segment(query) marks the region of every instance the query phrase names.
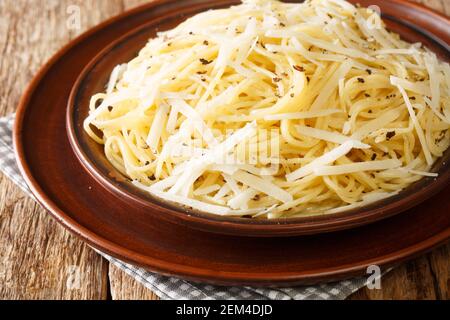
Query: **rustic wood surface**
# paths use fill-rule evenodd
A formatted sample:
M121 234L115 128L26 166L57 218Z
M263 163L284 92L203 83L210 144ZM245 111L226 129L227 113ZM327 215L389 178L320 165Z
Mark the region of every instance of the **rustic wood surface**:
M134 299L157 299L157 296L117 268L113 266L60 226L40 207L4 176L0 173L0 299L115 299L119 300ZM104 20L125 10L148 1L149 0L0 0L0 116L14 112L21 94L33 75L44 62L62 46L80 33ZM350 299L450 299L450 245L448 244L407 263L401 265L382 279L382 290L373 290L363 289L351 296ZM450 15L450 0L415 0L440 11ZM80 11L81 23L78 29L67 28L67 21L74 9Z

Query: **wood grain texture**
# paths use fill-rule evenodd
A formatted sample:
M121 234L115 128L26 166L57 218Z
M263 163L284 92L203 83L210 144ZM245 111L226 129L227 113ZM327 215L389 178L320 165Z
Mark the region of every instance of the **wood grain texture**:
M450 255L449 251L450 245L446 245L408 263L399 266L382 278L381 286L382 290L370 290L366 288L362 289L349 298L355 300L368 299L372 300L391 299L417 299L421 300L440 299L446 300L450 299L449 291L450 283L450 272L449 259Z
M151 291L115 266L111 264L109 267L109 276L110 282L111 298L114 300L158 300L159 298Z
M10 182L7 178L0 174L0 299L157 299L154 294L117 268L109 264L80 241L71 235L60 226L41 208ZM59 48L81 32L109 17L149 0L1 0L0 5L0 76L0 116L13 112L23 91L37 69ZM397 268L383 278L381 290L373 290L363 289L353 295L350 299L450 299L450 245L446 245ZM74 6L80 10L80 29L67 29L68 9ZM416 0L440 11L450 15L450 0Z
M47 213L2 175L0 179L0 299L106 299L108 283L108 264L82 242L71 235L55 222ZM123 10L122 1L40 0L0 1L0 50L2 58L0 62L0 115L8 114L14 111L20 97L26 86L41 65L58 49L82 31ZM68 30L66 26L67 18L67 9L72 5L77 5L82 8L80 29Z
M101 258L79 240L71 235L61 227L43 210L32 200L20 192L10 181L2 177L0 183L0 237L1 241L0 260L0 298L17 299L104 299L106 295L107 281L106 275L107 266Z

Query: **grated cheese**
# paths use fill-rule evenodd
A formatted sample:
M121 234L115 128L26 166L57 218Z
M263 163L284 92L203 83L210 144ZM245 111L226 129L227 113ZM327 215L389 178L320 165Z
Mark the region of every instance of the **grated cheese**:
M219 10L210 10L193 16L171 30L160 32L146 44L134 59L113 69L105 91L92 96L83 128L92 139L103 146L107 160L141 189L165 201L180 205L186 210L194 209L224 216L251 216L256 219L271 219L316 214L328 214L351 209L394 195L423 177L437 177L430 169L450 145L450 65L439 60L436 55L418 43L411 44L387 30L379 14L369 9L356 7L345 0L312 0L301 3L286 3L273 0L244 0L242 4Z

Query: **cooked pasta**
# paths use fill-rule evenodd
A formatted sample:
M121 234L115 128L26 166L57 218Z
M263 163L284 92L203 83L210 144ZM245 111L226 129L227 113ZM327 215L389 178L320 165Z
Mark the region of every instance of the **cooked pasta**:
M429 170L450 144L450 67L419 43L410 44L386 29L379 15L372 10L356 7L344 0L311 0L298 5L275 1L247 0L240 5L225 9L207 11L188 19L173 30L162 32L148 42L135 59L114 69L105 92L93 95L84 128L93 139L103 145L107 159L137 186L157 197L187 207L215 214L269 219L332 213L389 197L425 176L437 176Z

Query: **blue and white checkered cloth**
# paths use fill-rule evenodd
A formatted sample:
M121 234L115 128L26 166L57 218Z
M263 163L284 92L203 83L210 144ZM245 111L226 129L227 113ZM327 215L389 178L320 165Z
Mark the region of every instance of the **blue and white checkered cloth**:
M162 276L131 265L96 250L100 255L125 272L163 299L192 300L208 299L221 300L312 300L344 299L359 289L366 285L366 279L360 278L333 283L314 286L283 288L274 289L270 288L238 287L223 287L189 282L178 278ZM18 169L14 155L12 141L12 130L14 119L14 114L4 118L0 118L0 170L13 181L27 194L32 197L32 195Z

